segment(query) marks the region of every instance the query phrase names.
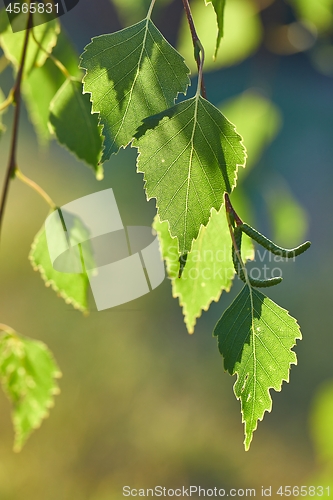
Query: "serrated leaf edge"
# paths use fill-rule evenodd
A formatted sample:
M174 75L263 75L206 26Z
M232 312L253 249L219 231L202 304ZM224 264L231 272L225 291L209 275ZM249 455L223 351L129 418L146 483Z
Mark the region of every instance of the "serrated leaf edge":
M102 133L103 127L101 124L99 118L98 123L98 129L101 137L103 138L102 143L102 147L100 151L97 165L93 165L89 163L84 159L80 157L65 144L64 142L60 141L51 122L48 119L48 128L51 135L56 138L59 143L73 156L78 160L83 162L89 169L93 168L94 173L97 180L103 180L104 176L104 170L101 162L103 151L104 137ZM54 101L64 84L66 84L69 80L65 80L56 93L52 99L50 103L49 110L49 114L51 113L54 105ZM91 108L91 114L97 114L93 112ZM84 93L81 94L84 95Z
M103 141L101 153L101 160L104 156L105 144L105 135L103 135L104 124L102 122L101 115L100 111L95 111L92 96L92 92L85 90L85 79L88 73L88 69L81 65L83 61L83 57L86 52L88 52L88 47L93 44L93 41L106 35L104 34L92 38L90 43L85 46L83 51L79 58L80 62L78 67L86 72L85 73L82 79L83 87L83 94L90 94L90 102L92 103L91 112L93 114L98 114L98 124L101 128L101 134L104 139ZM187 95L188 88L191 84L189 77L191 72L186 63L185 59L181 56L184 63L188 70L188 83L184 92L178 91L174 99L174 104L175 104L180 94ZM151 22L158 31L165 41L180 55L181 55L166 39L150 18L151 17L147 17L136 23L132 26L139 24L146 20ZM110 155L110 157L119 153L121 149L126 149L130 145L131 145L134 139L134 135L131 140L125 145L119 146L118 150ZM118 33L127 29L127 27L117 32ZM109 159L105 159L103 163ZM141 67L139 63L138 68Z
M88 314L89 310L81 305L75 300L67 295L64 291L60 290L56 284L53 279L48 279L45 273L43 266L36 264L32 254L35 249L37 245L36 241L41 233L42 230L37 233L31 247L31 249L28 258L34 270L39 272L44 282L46 287L51 287L57 294L60 297L64 300L66 304L73 305L74 309L78 310L84 314Z
M278 389L275 389L273 386L267 387L267 393L270 400L270 405L269 409L265 409L261 418L256 419L255 427L253 429L250 436L245 434L244 442L245 451L249 450L253 437L254 432L257 430L259 421L263 421L266 412L271 414L273 403L271 392L272 389L276 392L281 392L282 388L283 382L289 383L290 379L291 365L297 365L297 361L298 362L296 353L292 350L297 344L297 340L301 340L302 336L299 323L298 323L297 319L290 315L288 310L276 304L280 309L288 315L288 317L292 319L297 327L298 332L299 336L295 336L295 342L289 349L290 352L293 353L294 360L289 363L287 378L282 378ZM237 396L235 391L236 385L239 379L239 372L240 371L236 370L233 375L237 375L237 377L233 387L234 394L237 400L241 400L241 396ZM242 423L243 423L245 428L246 421L244 417L244 412L241 404ZM251 325L251 335L255 334L254 333ZM270 300L266 295L261 292L259 292ZM249 293L252 294L252 288ZM251 315L252 317L252 310Z
M243 163L237 163L234 173L233 183L231 186L231 192L236 188L238 179L238 174L239 168L246 168L246 161L248 156L246 147L242 136L237 130L235 125L215 106L209 101L207 101L210 105L214 107L227 121L232 128L234 132L238 135L240 139L239 143L241 147L244 154L244 159ZM139 146L130 146L133 148L137 149L138 153L136 161L137 173L143 174L144 185L144 189L147 202L153 199L157 200L155 204L160 221L161 222L168 222L169 233L172 238L177 238L179 257L181 254L179 247L179 241L176 235L173 235L170 229L169 220L167 219L163 219L160 217L159 206L156 196L149 196L147 193L146 186L147 180L145 176L145 172L140 170L139 166L141 153ZM192 240L191 246L187 253L190 253L192 250L194 241L198 239L200 233L201 227L207 227L212 215L212 211L215 210L218 212L223 208L224 202L222 201L221 205L217 210L215 207L211 207L206 225L200 224L197 237ZM164 116L159 123L161 123L165 120L173 119L168 116ZM187 100L192 100L199 99L202 95L197 95ZM154 129L147 129L144 135L152 133ZM179 104L183 104L185 101L181 103L176 104L171 107L175 107ZM158 114L160 114L169 110L165 110Z
M183 319L189 334L193 334L197 323L197 320L201 317L203 312L207 312L210 307L212 302L219 302L223 292L229 293L233 285L236 273L234 273L229 286L222 286L215 296L211 297L209 302L205 306L201 307L199 314L195 315L193 324L188 321L188 312L185 301L183 302L181 294L175 290L175 278L168 277L171 282L172 292L172 297L176 299L177 298L182 309ZM206 226L201 225L199 231L198 236L198 240L201 231L206 231L210 220L212 215L213 210L215 210L217 214L218 212L212 207L209 220ZM170 232L169 220L161 221L159 220L159 216L160 215L156 214L155 218L157 217L160 223L167 222L168 226L168 230L171 238L174 240L178 237L175 236L173 237ZM162 232L155 228L153 222L153 226L159 236ZM194 243L196 240L192 241L192 248ZM222 210L223 206L219 209ZM162 256L163 260L166 261ZM246 259L249 260L254 260L252 259Z
M45 408L41 415L39 423L32 425L29 433L22 442L22 433L18 425L18 419L15 415L14 411L12 411L12 419L15 437L14 442L13 451L17 453L21 451L27 439L33 431L41 427L44 420L49 417L49 412L48 410L54 407L54 396L58 395L62 392L55 380L62 378L62 373L59 368L52 352L45 343L39 340L34 340L15 331L7 329L0 332L0 337L4 332L10 335L14 334L18 337L38 344L41 349L42 350L48 353L54 364L55 368L51 376L54 382L54 387L49 392ZM11 398L3 384L2 383L2 388L12 406L15 406L12 402Z

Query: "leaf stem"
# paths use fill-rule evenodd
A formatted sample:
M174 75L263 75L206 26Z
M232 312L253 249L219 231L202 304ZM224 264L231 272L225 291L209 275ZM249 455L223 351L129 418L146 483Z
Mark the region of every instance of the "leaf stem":
M203 75L204 53L204 49L197 34L188 0L182 0L184 8L188 22L192 38L193 45L194 49L194 57L196 61L198 69L198 92L200 88L202 97L207 98L206 90Z
M16 106L14 117L12 132L12 137L9 160L5 177L0 206L0 234L1 232L2 225L10 181L14 174L16 167L17 144L19 128L19 122L21 102L21 85L26 57L29 37L32 25L32 13L29 12L21 59L16 81L13 90L13 101L15 102Z
M236 222L237 226L242 225L243 223L242 219L239 217L232 205L231 202L229 195L226 191L224 194L224 198L226 211L233 219Z
M30 187L38 193L46 202L51 208L51 209L55 210L57 207L56 205L48 194L34 181L29 178L23 174L21 170L17 167L15 169L15 176L24 183Z
M51 53L46 50L37 39L35 35L33 28L31 31L32 37L35 42L42 51L45 52L52 61L55 64L65 77L67 79L72 80L73 78L68 71L66 67L62 64L60 60L58 59Z
M152 0L147 14L147 18L150 19L152 14L152 13L156 0Z

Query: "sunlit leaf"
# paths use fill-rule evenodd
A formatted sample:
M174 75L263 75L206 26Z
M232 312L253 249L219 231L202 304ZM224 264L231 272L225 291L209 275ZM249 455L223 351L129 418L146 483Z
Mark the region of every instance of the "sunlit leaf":
M55 379L61 375L51 353L44 343L26 338L10 330L0 334L0 376L3 389L13 405L13 421L15 433L14 451L20 451L26 440L34 429L38 428L43 420L48 416L49 410L54 404L54 395L59 392L58 386Z
M74 80L66 80L53 99L50 105L50 113L49 122L60 143L64 145L79 158L83 160L93 168L98 178L103 178L103 171L99 164L101 156L102 144L101 127L98 123L98 116L91 113L91 103L88 95L82 95L82 83Z
M36 236L33 242L29 258L34 269L40 272L42 278L45 282L46 286L50 286L58 295L64 299L66 303L83 312L88 311L88 299L87 295L89 282L86 273L77 274L73 273L60 272L54 269L51 262L44 228L42 228Z
M161 222L168 219L171 235L178 238L180 255L190 251L193 240L197 238L201 224L206 227L213 207L218 211L223 203L224 191L231 192L236 183L238 167L245 164L245 149L233 125L211 104L200 96L196 96L146 120L139 129L133 144L139 148L138 171L144 173L145 187L148 199L155 197Z
M42 46L44 50L39 47L30 32L27 51L24 68L25 74L29 74L34 67L41 67L45 62L48 56L57 42L57 37L60 31L59 20L55 19L39 25L33 28L34 35L37 40ZM0 34L0 44L6 57L13 65L16 69L19 67L26 31L24 30L13 33L6 11L2 10L0 13L1 18L0 23L2 31ZM19 16L14 22L19 21ZM39 16L43 16L41 13Z
M291 364L298 364L295 352L291 350L297 339L301 339L301 333L296 320L289 315L287 311L279 306L259 291L245 285L240 293L222 316L215 328L214 335L218 337L218 347L224 359L224 368L232 375L237 374L237 380L234 387L235 396L241 400L242 415L245 426L245 450L249 449L253 434L257 427L258 420L262 420L266 411L270 412L272 407L270 388L280 392L283 381L289 381L289 375Z
M65 80L64 76L49 58L41 68L34 68L22 83L22 90L24 98L29 114L29 116L36 130L40 143L45 144L50 138L50 132L48 126L50 102ZM57 44L53 50L53 54L67 69L70 74L75 77L81 77L81 73L78 67L78 57L72 45L63 31L59 34ZM43 89L42 93L40 89Z
M213 6L216 14L218 27L218 32L214 57L216 58L222 37L223 37L224 29L224 13L226 0L205 0L206 4L212 3Z
M218 301L223 291L229 291L235 274L231 252L231 239L224 209L218 213L213 209L208 225L200 228L199 235L192 247L192 251L188 254L185 267L180 279L178 278L179 262L177 239L170 236L167 222L160 222L157 215L154 221L153 227L157 231L163 257L166 261L167 271L172 283L173 297L179 297L179 302L183 309L184 320L189 333L193 333L197 318L201 317L202 311L207 311L212 301ZM242 253L244 260L254 258L253 246L250 239L247 237L243 239Z
M92 42L86 47L82 56L81 65L87 71L84 80L84 92L91 93L92 108L94 112L100 112L100 122L103 126L104 143L103 162L109 158L111 154L116 153L121 146L125 147L132 139L137 128L143 119L173 105L179 92L185 93L189 83L188 74L188 69L180 55L165 39L148 17L135 25L115 33L94 38Z
M260 42L262 35L262 29L258 13L253 3L246 0L232 0L226 2L224 17L224 33L215 61L214 56L216 49L216 39L212 34L216 24L216 16L213 8L209 5L206 7L203 0L193 0L191 3L191 8L199 37L205 49L205 70L215 70L223 66L229 66L240 62L252 54L257 48ZM177 45L178 50L184 57L192 72L196 74L197 70L195 61L193 57L193 46L187 22L184 14L181 26L179 39Z

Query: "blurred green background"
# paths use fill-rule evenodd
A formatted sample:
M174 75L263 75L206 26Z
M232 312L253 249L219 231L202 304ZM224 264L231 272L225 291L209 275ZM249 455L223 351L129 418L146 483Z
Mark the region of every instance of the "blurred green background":
M333 485L332 375L332 256L333 236L331 227L333 171L333 2L329 0L227 0L225 34L217 63L211 62L215 39L213 11L200 0L192 0L193 15L207 52L206 85L209 99L235 123L249 151L249 166L241 175L242 217L280 244L292 246L310 238L313 247L294 263L283 264L284 283L267 294L299 320L304 339L297 344L298 367L292 366L290 384L284 384L281 394L272 392L273 410L258 426L250 451L244 452L240 406L232 394L233 379L223 372L222 361L212 334L215 323L240 289L239 282L200 318L194 336L187 335L178 303L172 298L169 279L151 294L113 309L97 313L93 304L90 317L83 317L54 294L31 267L27 258L33 238L45 220L47 208L34 192L15 180L11 186L0 250L0 319L21 333L43 341L51 348L64 375L60 382L61 392L49 417L31 437L20 454L12 453L13 434L8 400L0 393L0 500L105 500L122 498L122 487L145 488L161 485L172 488L194 485L210 488L254 488L312 484ZM135 150L123 150L106 164L104 181L96 181L91 171L53 141L48 148L40 148L34 131L24 110L20 131L19 162L23 172L40 183L59 205L104 188L113 187L125 225L150 225L155 212L154 202L145 202L142 176L135 173ZM80 54L92 36L114 31L142 19L149 3L144 0L81 0L78 6L60 20ZM177 46L191 66L191 50L180 0L158 0L154 20L169 41ZM0 154L2 180L7 160L10 134L2 136ZM1 86L6 94L13 80L9 67L1 75ZM7 112L5 122L9 127L13 113Z

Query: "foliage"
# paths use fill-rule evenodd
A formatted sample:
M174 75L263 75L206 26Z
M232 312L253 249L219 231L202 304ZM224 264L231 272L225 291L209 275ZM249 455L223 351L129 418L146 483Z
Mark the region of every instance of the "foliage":
M168 220L171 235L177 237L180 255L190 252L193 240L197 239L201 225L207 226L212 208L221 209L224 191L230 192L235 187L238 168L245 165L245 151L235 127L212 105L197 93L195 97L185 101L159 114L144 120L144 124L138 130L134 144L139 150L138 171L144 173L145 185L147 199L156 198L159 215L162 221Z
M98 178L100 178L104 175L99 166L99 162L101 158L102 139L101 134L101 128L98 123L98 117L95 115L91 115L91 104L88 96L82 94L82 82L67 78L50 103L49 114L49 123L52 130L61 144L65 146L79 158L84 161L94 169ZM80 127L76 128L78 123L80 123Z
M121 147L125 147L132 140L136 130L143 119L173 105L179 92L185 93L189 83L188 70L183 59L167 42L153 23L148 15L146 19L131 27L116 33L95 38L86 48L81 60L81 66L87 71L84 80L84 92L90 92L93 105L92 110L99 113L100 121L103 126L104 148L102 162L106 160Z
M218 31L216 46L214 57L216 58L221 41L222 38L224 33L224 18L225 0L212 0L209 2L206 1L206 5L208 3L212 3L213 6L217 17Z
M51 262L46 238L45 229L41 227L41 229L34 239L29 257L34 270L39 271L43 280L45 281L46 286L51 286L53 290L69 304L73 305L73 307L83 312L87 312L88 308L87 297L87 292L89 283L86 273L77 274L60 272L54 269Z
M195 0L190 3L198 34L205 49L205 71L213 71L219 68L236 64L253 54L257 48L262 38L262 29L259 15L253 3L246 0L238 0L226 1L224 20L224 34L219 50L216 55L216 39L212 35L212 26L214 26L216 17L211 4L206 7L203 0ZM193 59L193 48L187 27L187 22L184 15L182 22L180 36L177 45L177 49L185 58L187 64L194 74L197 70L196 65ZM216 56L214 60L214 53Z
M153 225L159 236L162 254L167 266L167 271L172 283L173 297L179 297L179 302L183 309L184 319L188 332L193 334L196 321L201 315L202 311L207 311L212 301L218 302L223 291L230 291L235 273L230 252L230 236L224 210L217 212L213 210L207 227L201 226L198 237L194 242L191 251L188 256L182 276L178 278L179 263L177 242L176 237L172 238L170 234L167 221L161 223L157 215ZM254 256L253 245L248 237L243 245L243 258L253 260Z
M12 65L15 83L7 99L3 98L3 109L23 96L41 142L47 142L52 134L65 147L90 166L98 180L103 176L103 164L122 148L132 145L138 152L137 169L144 177L147 199L156 198L157 214L153 226L157 233L175 297L179 297L188 331L193 334L196 321L224 291L229 291L235 274L245 281L243 289L218 322L214 331L226 370L232 375L236 374L235 395L240 399L245 430L245 449L249 448L257 423L272 406L270 389L281 390L282 383L289 380L290 365L296 363L296 354L291 350L301 335L296 320L255 288L261 280L252 280L244 263L254 257L253 242L245 235L241 249L241 232L247 228L232 205L229 197L243 176L239 167L245 167L247 141L250 163L255 164L265 147L276 135L281 121L279 112L269 100L250 92L246 93L223 105L226 116L207 99L203 72L205 46L209 55L215 56L217 67L238 62L254 51L262 37L258 13L252 4L243 0L227 3L223 0L211 0L212 6L206 6L202 0L193 1L193 16L199 27L196 33L188 0L183 0L192 40L181 37L178 45L180 53L168 43L151 19L155 1L153 0L144 19L118 32L94 38L81 55L80 68L84 70L84 77L75 62L75 54L56 20L13 34L3 10L0 19L0 43L5 56ZM3 336L0 368L5 389L16 405L14 424L17 433L16 448L20 448L31 430L39 424L50 404L57 370L51 356L40 343L26 340L9 331ZM32 265L52 289L69 304L83 312L88 310L88 279L86 273L59 272L54 268L49 255L45 231L43 227L34 239L30 255ZM24 175L17 165L15 146L10 153L1 212L2 217L11 178L20 179L38 192L54 211L58 207L43 189ZM273 252L289 257L288 253L251 228L249 236ZM184 99L190 83L188 70L198 71L197 91L193 97ZM211 37L212 12L217 20L218 29L217 40ZM12 134L17 144L19 109L17 105ZM124 12L133 5L129 0L119 7ZM13 367L18 386L9 378ZM211 70L213 58L207 57L207 68ZM138 13L147 2L137 3ZM245 141L236 129L238 122ZM251 116L251 123L243 118Z
M32 430L39 427L42 420L48 416L48 411L53 405L53 396L59 392L55 379L61 376L60 372L50 352L44 343L23 337L7 327L1 325L0 328L3 332L0 338L0 377L3 388L13 406L13 419L15 434L14 450L19 452Z
M289 382L289 375L290 365L296 363L296 355L291 349L301 337L300 330L295 319L289 316L288 312L277 305L262 293L250 286L245 285L230 307L225 311L215 328L214 335L218 337L218 344L220 352L223 356L225 369L232 375L237 374L237 380L234 387L236 397L241 400L243 419L245 423L245 449L249 449L253 434L257 427L257 421L263 419L265 411L271 411L272 401L269 392L270 387L280 392L283 380Z

